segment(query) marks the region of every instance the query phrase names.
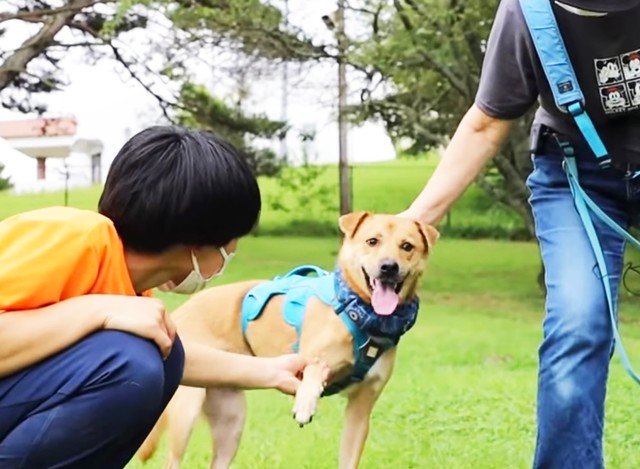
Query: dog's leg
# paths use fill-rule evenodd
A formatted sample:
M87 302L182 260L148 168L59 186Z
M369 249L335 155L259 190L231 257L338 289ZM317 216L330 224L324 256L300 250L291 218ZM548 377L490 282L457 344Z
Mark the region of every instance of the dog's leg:
M179 469L192 431L197 419L201 413L206 391L205 389L192 387L180 386L169 404L166 411L168 416L169 453L165 469Z
M245 395L243 391L229 388L209 388L207 394L204 409L205 414L211 427L214 441L213 458L210 469L228 469L236 454L240 441L245 419L246 407Z
M357 469L368 434L369 430L370 416L376 401L382 392L392 373L395 360L396 349L394 348L384 353L372 367L364 381L349 394L345 412L345 425L342 436L339 469Z
M301 383L296 393L293 414L294 418L301 427L311 422L312 418L315 413L318 401L323 392L328 375L329 370L325 364L317 363L312 363L305 367Z

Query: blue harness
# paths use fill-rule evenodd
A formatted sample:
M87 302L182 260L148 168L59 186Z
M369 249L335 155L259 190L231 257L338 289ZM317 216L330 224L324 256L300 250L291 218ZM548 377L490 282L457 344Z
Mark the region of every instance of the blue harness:
M596 156L601 167L607 170L611 165L611 159L605 147L584 107L584 97L577 80L555 18L550 0L519 0L520 5L538 55L553 94L556 105L560 110L570 114L593 152ZM564 156L564 165L575 204L588 236L599 267L607 302L616 347L626 372L640 385L640 377L634 370L625 351L617 325L613 298L605 259L589 210L621 236L640 249L640 242L614 221L592 200L579 184L578 171L573 148L569 142L558 141Z
M324 390L323 396L332 395L355 383L361 382L371 367L380 356L384 352L397 344L401 336L415 324L420 301L416 297L408 303L399 306L391 316L378 316L369 305L364 303L344 282L338 269L331 273L311 264L295 268L285 275L276 277L270 281L259 284L250 290L243 300L241 321L243 334L245 336L249 322L259 317L268 301L275 295L285 295L282 314L285 322L295 328L298 340L291 346L294 352L298 352L299 340L307 303L314 297L331 306L353 336L354 365L351 375L339 382L332 384Z

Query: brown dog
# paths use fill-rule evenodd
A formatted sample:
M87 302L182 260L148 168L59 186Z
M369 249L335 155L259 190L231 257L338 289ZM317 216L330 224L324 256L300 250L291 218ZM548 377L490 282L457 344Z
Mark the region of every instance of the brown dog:
M428 253L440 235L433 227L400 217L359 212L343 215L338 223L345 236L338 258L338 268L335 273L318 277L291 276L269 282L250 281L210 288L193 296L172 314L183 342L201 342L234 352L259 356L274 356L291 352L299 343L299 353L312 363L305 368L302 381L295 397L294 418L301 426L311 421L320 396L344 391L348 399L340 455L340 469L357 468L368 432L370 415L377 399L392 374L397 341L414 323L418 307L416 292ZM145 461L152 455L163 426L168 424L170 453L166 469L178 469L193 426L203 410L211 426L215 449L211 469L228 468L236 454L244 424L245 402L243 390L215 388L205 389L181 386L158 423L139 451L139 457ZM325 369L317 360L329 366L330 372L327 380Z

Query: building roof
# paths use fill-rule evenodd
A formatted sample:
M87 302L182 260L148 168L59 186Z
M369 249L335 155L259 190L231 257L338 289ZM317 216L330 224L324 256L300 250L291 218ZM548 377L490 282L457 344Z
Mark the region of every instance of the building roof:
M37 137L48 137L71 136L75 135L77 130L77 122L75 118L70 117L64 118L44 118L28 119L8 121L0 121L0 137L7 139Z

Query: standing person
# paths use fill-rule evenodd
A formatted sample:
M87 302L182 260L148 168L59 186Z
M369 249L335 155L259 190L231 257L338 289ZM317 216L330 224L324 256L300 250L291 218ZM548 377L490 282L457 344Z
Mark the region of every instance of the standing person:
M439 165L421 193L403 215L431 223L437 222L497 152L509 133L513 121L521 117L538 101L539 105L533 125L534 168L527 181L537 236L546 273L546 312L539 355L536 450L533 465L536 469L603 468L602 444L606 385L612 348L612 332L605 293L592 248L574 203L563 166L563 155L557 140L568 142L574 147L582 186L603 210L623 227L628 227L631 211L640 198L640 184L626 176L640 161L640 0L560 0L553 3L554 13L586 101L586 108L613 160L615 169L611 171L602 170L571 116L558 110L525 22L518 0L501 0L488 42L478 91L474 103L462 119ZM624 240L596 218L596 230L605 255L613 296L617 295L623 260Z
M179 384L236 386L246 388L276 388L294 394L299 382L297 376L305 364L296 354L267 359L232 354L206 347L181 343L162 302L149 296L149 289L160 286L181 293L192 293L204 287L207 280L221 274L236 250L238 239L248 234L260 218L261 200L257 182L249 167L231 145L206 132L170 127L150 127L131 138L114 159L96 212L62 207L47 208L15 215L0 222L0 469L76 468L81 469L122 468L129 461L160 415Z

